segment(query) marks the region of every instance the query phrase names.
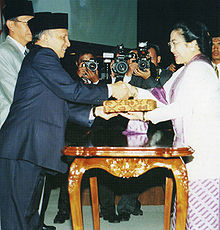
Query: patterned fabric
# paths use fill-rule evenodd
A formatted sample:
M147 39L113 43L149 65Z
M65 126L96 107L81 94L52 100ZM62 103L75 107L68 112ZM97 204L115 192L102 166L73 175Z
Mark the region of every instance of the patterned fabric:
M159 88L156 88L155 86L155 88L151 90L151 93L161 102L166 105L168 104L166 98L166 93L163 87Z
M188 213L186 226L186 230L219 230L220 222L219 218L220 218L219 214L220 210L220 179L205 179L202 180L189 181L189 192L188 209ZM176 202L174 208L174 212L172 222L172 229L175 230L176 214Z

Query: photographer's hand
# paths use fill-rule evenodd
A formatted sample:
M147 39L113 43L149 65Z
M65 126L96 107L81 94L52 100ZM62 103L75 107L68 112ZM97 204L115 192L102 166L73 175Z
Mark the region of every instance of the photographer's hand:
M135 70L138 69L138 63L133 60L134 61L130 60L129 59L129 63L127 64L129 64L129 68L126 74L127 76L131 77L134 73Z
M93 84L98 82L99 80L98 70L97 70L94 72L88 68L87 69L87 78L92 81Z
M78 68L77 73L77 74L80 78L85 77L87 77L87 67L82 67L82 64L84 63L81 63Z
M172 71L170 72L175 72L176 71L176 67L175 64L171 63L171 65L170 65L168 70Z
M141 77L146 80L147 79L151 76L151 72L150 69L147 68L143 71L142 72L139 68L135 70L134 71L134 75L137 76Z

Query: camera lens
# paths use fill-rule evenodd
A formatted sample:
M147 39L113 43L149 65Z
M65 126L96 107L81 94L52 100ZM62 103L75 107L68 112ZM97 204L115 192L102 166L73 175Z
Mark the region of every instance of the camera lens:
M119 62L115 64L115 71L120 74L125 74L128 70L128 64L124 61L119 61Z
M141 60L137 63L139 64L139 68L142 70L144 70L146 67L146 62L143 60Z
M97 68L97 64L94 62L90 62L89 64L88 62L88 67L91 71L95 72Z
M138 61L138 65L141 70L143 70L147 68L150 68L150 61L145 58L143 59L139 59Z

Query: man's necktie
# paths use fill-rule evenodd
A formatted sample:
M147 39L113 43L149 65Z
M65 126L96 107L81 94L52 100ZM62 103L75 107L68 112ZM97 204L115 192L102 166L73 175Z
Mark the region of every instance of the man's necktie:
M219 79L219 73L217 65L215 65L215 71Z
M27 55L27 51L25 49L24 54L25 57Z

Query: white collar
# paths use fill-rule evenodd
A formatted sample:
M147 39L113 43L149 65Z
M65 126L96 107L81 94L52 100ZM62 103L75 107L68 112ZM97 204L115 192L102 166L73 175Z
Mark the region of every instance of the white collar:
M23 55L25 51L26 49L26 45L25 47L22 45L17 41L10 36L8 34L7 38L11 40L18 48L22 53Z
M220 67L220 63L216 64L212 62L212 64L215 68L216 65L219 69Z

